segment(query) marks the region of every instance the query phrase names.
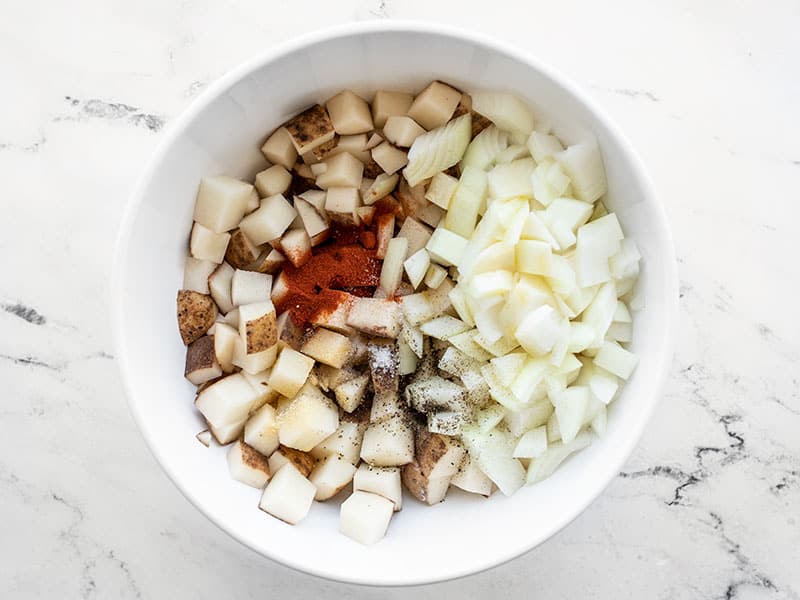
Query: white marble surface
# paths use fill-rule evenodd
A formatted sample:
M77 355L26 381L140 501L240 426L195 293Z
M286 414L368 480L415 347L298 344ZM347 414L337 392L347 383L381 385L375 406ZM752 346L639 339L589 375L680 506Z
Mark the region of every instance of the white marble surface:
M800 77L800 12L796 1L553 2L549 3L338 0L334 2L106 0L6 2L0 3L0 198L4 273L0 281L0 563L0 595L5 598L387 597L449 598L498 596L556 598L800 598L800 329L796 229L800 214ZM682 288L679 345L665 396L635 455L605 493L578 519L548 543L509 564L463 580L412 590L381 590L340 585L302 575L257 556L209 524L162 474L136 429L123 398L113 359L108 319L108 281L116 232L128 191L167 123L209 82L260 49L304 31L339 22L372 18L419 18L478 28L528 49L581 83L623 127L648 164L670 216L679 254Z

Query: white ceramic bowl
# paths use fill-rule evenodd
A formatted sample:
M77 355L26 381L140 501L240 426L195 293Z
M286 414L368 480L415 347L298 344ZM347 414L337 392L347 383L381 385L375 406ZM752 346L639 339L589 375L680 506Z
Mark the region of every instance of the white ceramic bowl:
M670 359L677 314L676 261L666 218L643 168L627 141L585 94L548 67L496 41L446 27L416 23L376 22L344 26L308 35L265 52L212 84L170 127L130 201L120 235L113 284L113 317L117 357L131 409L148 443L163 468L189 500L223 530L261 554L302 571L341 581L381 585L423 584L471 574L507 561L543 542L577 516L617 474L638 441L657 401ZM184 348L178 336L174 301L179 289L197 185L202 175L220 173L250 178L263 163L258 149L266 134L294 113L347 87L366 94L380 88L415 90L437 77L469 91L480 88L515 92L553 123L556 133L569 142L591 130L600 142L609 181L608 205L616 211L627 234L636 239L644 259L640 284L646 307L635 316L633 349L640 357L639 367L610 412L607 436L564 464L550 479L507 498L498 493L488 499L452 492L444 503L429 508L410 499L393 519L386 538L374 547L361 546L338 533L338 505L317 503L302 524L292 527L257 510L259 491L230 480L223 448L204 448L194 437L205 426L192 404L195 389L183 379Z

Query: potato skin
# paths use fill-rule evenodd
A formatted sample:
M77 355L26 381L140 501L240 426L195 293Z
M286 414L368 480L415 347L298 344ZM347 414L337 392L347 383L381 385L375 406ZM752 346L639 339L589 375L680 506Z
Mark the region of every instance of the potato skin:
M403 484L406 488L415 498L424 503L427 503L427 488L428 480L427 476L423 473L419 463L415 460L401 468L401 478Z
M198 370L212 367L216 361L213 336L204 335L187 346L187 349L184 375L187 376L191 373Z
M251 250L256 247L249 241L241 230L238 229L232 233L226 252L225 258L228 263L236 269L240 269L244 270L251 266L259 256L253 255Z
M319 138L333 133L333 126L329 116L325 108L318 104L305 110L288 121L285 125L297 148L301 150L308 146L313 144Z
M275 345L278 341L276 322L276 315L274 310L253 321L246 322L246 329L247 351L248 354L260 352L268 349Z
M419 464L420 471L426 478L432 471L438 461L445 455L449 448L448 440L444 435L429 432L426 427L420 427L415 438L415 457Z
M207 332L214 323L217 315L217 309L211 295L185 290L179 290L177 296L177 315L180 334L184 344L188 345L200 338Z
M243 463L251 467L262 471L267 474L267 477L271 476L267 458L251 446L244 442L243 438L239 439L242 450L242 455Z
M308 453L281 445L280 444L278 451L282 452L286 457L300 472L304 477L308 477L313 469L316 461L315 458Z

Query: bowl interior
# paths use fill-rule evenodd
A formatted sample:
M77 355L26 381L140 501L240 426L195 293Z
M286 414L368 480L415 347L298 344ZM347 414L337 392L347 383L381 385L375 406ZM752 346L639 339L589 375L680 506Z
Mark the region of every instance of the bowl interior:
M408 584L435 581L471 573L508 560L546 539L578 514L614 476L637 441L656 400L669 354L676 293L673 250L662 212L637 161L625 142L576 90L553 74L508 50L472 36L419 26L349 27L309 37L245 65L209 89L171 129L135 195L124 226L115 273L115 324L120 364L132 409L148 442L163 467L189 499L212 520L246 545L289 566L334 579L373 584ZM566 141L578 140L585 131L592 131L600 141L609 180L608 204L618 215L627 235L634 237L643 254L643 274L638 287L646 305L636 316L632 347L642 362L612 409L606 437L566 463L554 476L507 499L498 493L489 500L453 491L444 503L428 508L410 499L394 517L387 537L377 546L365 548L338 534L338 503L316 504L303 524L293 528L257 510L260 491L229 480L224 448L204 448L194 437L205 426L193 406L194 388L182 378L184 350L177 333L174 299L181 282L196 189L201 176L220 172L248 178L264 166L259 147L268 132L294 113L347 87L367 95L379 88L417 91L431 79L441 79L468 91L480 88L511 91L529 101Z

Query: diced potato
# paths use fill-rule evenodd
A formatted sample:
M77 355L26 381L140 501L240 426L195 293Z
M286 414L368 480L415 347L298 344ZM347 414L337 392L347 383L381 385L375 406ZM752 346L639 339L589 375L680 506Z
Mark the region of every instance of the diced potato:
M403 265L408 278L412 286L416 289L421 284L430 266L430 257L424 247L406 259Z
M194 220L214 232L223 233L234 229L241 220L245 213L253 186L228 176L220 175L202 178L198 192L194 212Z
M364 432L367 426L366 423L360 423L349 421L340 421L339 427L327 438L311 450L310 454L314 457L318 459L324 458L332 455L340 457L353 465L359 464L360 456L360 451Z
M360 196L358 187L332 187L327 190L325 209L331 219L344 224L357 224L357 210L360 205Z
M269 456L279 447L278 434L278 426L275 409L270 404L264 404L253 416L249 418L245 425L244 432L244 441L250 446L260 453L265 456Z
M442 283L438 289L434 290L430 290L405 296L401 299L401 305L402 311L408 321L412 325L418 325L435 317L449 310L451 306L450 301L448 296L449 290L445 290L446 284Z
M247 268L255 262L259 255L260 251L244 233L240 229L236 229L232 234L225 253L225 261L237 269L243 269Z
M233 367L232 360L236 341L239 336L238 330L226 324L218 322L215 327L214 340L214 350L216 358L220 366L225 373L229 373L233 371Z
M201 385L222 375L222 370L216 358L214 347L214 336L210 336L206 335L196 340L187 346L185 366L185 378L195 385Z
M294 206L297 211L300 218L313 246L317 245L327 239L329 231L329 225L327 217L322 215L317 208L301 197L296 196L294 199Z
M347 320L347 324L362 332L380 337L396 338L400 329L400 312L398 304L393 301L367 298L355 298L351 306Z
M246 343L240 334L234 342L234 351L232 359L232 365L240 367L245 373L255 374L259 373L273 366L277 357L278 349L277 344L258 352L250 353L246 353Z
M404 262L406 258L408 250L408 239L398 237L390 240L387 247L382 266L380 277L380 287L386 294L388 298L393 297L402 278Z
M314 189L310 189L297 196L297 197L301 198L313 206L319 212L324 216L324 207L326 199L326 192L321 190Z
M302 346L302 353L324 364L338 368L342 367L350 354L351 346L349 339L341 334L325 329L320 328L315 331Z
M317 176L316 182L317 186L324 190L333 187L359 187L363 176L364 164L348 152L342 152L328 158L322 163L326 167L321 175Z
M445 215L445 211L435 204L431 203L419 212L419 218L421 222L434 228L442 224Z
M300 390L283 411L278 413L279 435L280 444L303 451L308 451L321 442L335 431L339 425L338 411L334 403L330 400L315 386L307 384Z
M283 127L276 129L265 142L261 148L261 152L270 163L281 165L288 170L292 168L297 159L298 154L291 137L287 130Z
M227 424L217 427L212 424L207 422L208 428L213 437L219 445L226 445L234 441L240 436L245 421L244 419L239 422Z
M365 100L350 90L345 90L328 100L326 107L330 115L330 119L336 132L341 135L349 135L370 132L373 128L373 123L369 105Z
M292 118L285 125L297 152L302 155L310 152L314 149L332 140L335 134L334 128L330 118L325 108L319 105L315 105Z
M273 368L269 381L270 386L281 394L290 398L295 396L305 383L314 364L315 360L288 347L283 347Z
M399 174L389 175L385 173L380 173L375 179L369 187L364 195L363 200L365 204L370 205L385 197L394 190L399 180Z
M414 120L427 130L435 129L447 123L453 115L461 99L462 93L438 81L433 81L415 98L407 113Z
M269 349L277 343L277 333L275 308L270 300L239 306L239 330L241 338L246 342L246 354L254 354Z
M389 243L394 238L394 231L395 217L391 214L382 214L377 219L376 227L377 233L377 239L376 256L379 258L385 258Z
M371 151L371 156L384 172L390 175L402 168L408 163L408 158L406 153L389 143L384 141Z
M231 299L234 306L262 302L270 298L272 286L272 277L271 275L250 271L246 271L237 269L234 273L231 280Z
M274 274L279 271L286 259L277 249L272 248L268 248L263 251L251 266L252 270L263 273Z
M376 396L386 393L396 394L399 388L399 358L397 345L390 341L382 341L374 340L368 344L368 361L374 392Z
M433 376L426 379L408 385L405 389L406 396L412 407L421 412L425 413L438 410L452 410L458 412L465 412L467 408L466 399L466 393L463 387L452 381L437 376Z
M184 269L183 290L192 291L202 294L210 294L208 282L210 276L218 266L216 263L206 260L199 260L190 256L186 258Z
M424 282L427 287L432 289L436 289L440 286L447 276L447 271L439 265L435 264L430 264L425 274Z
M309 476L309 480L315 485L316 489L315 499L319 501L324 501L330 499L342 490L352 481L356 468L352 463L337 455L329 455L319 461Z
M343 534L359 543L366 545L372 545L384 537L393 513L394 505L391 501L379 495L362 491L356 491L346 500L342 504L340 510L340 520L339 531Z
M292 176L286 168L280 164L276 164L258 173L255 178L255 186L261 197L268 197L279 194L284 194L289 189L292 180Z
M416 460L402 469L402 480L406 487L418 500L431 504L441 502L444 498L451 479L457 472L466 455L465 447L458 441L453 438L438 434L434 434L421 430L417 436L416 445Z
M297 212L294 208L281 194L262 199L259 209L242 219L239 225L241 229L253 243L259 245L280 238L297 216Z
M458 265L466 247L468 242L465 238L442 227L437 227L434 231L426 247L430 255L432 260L444 266Z
M369 374L365 373L341 383L333 389L338 404L346 413L352 413L363 402L370 379Z
M421 224L412 217L407 217L404 221L397 235L400 238L404 238L408 240L408 254L409 256L414 254L426 246L431 237L431 232L429 228Z
M418 136L424 134L426 130L408 116L390 116L384 126L383 131L385 138L396 146L408 148Z
M309 476L316 462L315 458L311 454L283 446L279 446L277 450L270 455L268 461L270 470L273 476L286 464L290 464L296 469L305 477Z
M291 229L284 234L280 241L280 245L284 255L294 266L299 268L308 262L312 255L311 249L312 245L311 239L305 229Z
M371 424L365 432L361 452L361 458L371 466L386 467L402 466L412 461L414 457L414 432L403 416L395 416L377 423Z
M331 298L337 296L336 308L331 311L319 311L312 320L312 324L317 326L324 327L345 335L349 335L353 333L353 329L348 325L347 321L352 304L355 297L345 292L340 292L333 290L327 290L326 295Z
M442 340L447 340L455 335L462 333L470 329L469 325L454 317L447 315L442 315L422 324L420 328L423 334Z
M398 340L398 348L399 364L398 369L399 375L408 375L414 373L416 370L418 362L418 357L405 340L401 336Z
M230 473L232 478L245 484L259 489L265 486L270 477L270 473L267 458L243 441L237 440L230 448L227 455L227 460Z
M358 468L353 479L353 487L354 491L362 491L380 495L392 502L394 506L394 511L399 511L402 507L402 490L400 470L398 467L375 467L362 463Z
M448 210L452 198L458 185L458 179L442 172L434 175L428 188L426 193L425 198L445 210Z
M200 432L195 436L198 441L206 447L209 448L213 437L210 431L207 429Z
M289 286L285 274L282 270L273 280L273 284L271 294L271 299L274 304L280 304L283 302L290 292Z
M199 260L210 261L217 264L223 262L225 255L231 236L227 233L217 233L205 227L199 223L195 222L192 229L190 240L190 252L193 257Z
M177 313L180 334L185 346L204 336L214 323L217 315L217 309L211 296L192 291L180 290L177 295Z
M307 479L291 464L287 464L274 475L264 490L259 503L260 509L285 522L293 525L305 518L313 502L317 487Z
M259 399L259 395L241 374L233 374L225 377L202 389L195 400L196 407L203 415L209 424L218 427L241 423L241 428L234 434L232 439L238 436L244 426L245 421L253 406Z
M375 206L361 206L356 209L356 213L360 221L367 226L371 226L374 218L375 210Z
M373 119L375 128L382 128L390 116L401 115L406 115L414 100L413 95L404 92L386 91L382 90L376 92L372 104Z

